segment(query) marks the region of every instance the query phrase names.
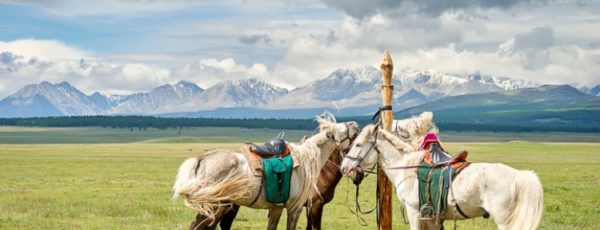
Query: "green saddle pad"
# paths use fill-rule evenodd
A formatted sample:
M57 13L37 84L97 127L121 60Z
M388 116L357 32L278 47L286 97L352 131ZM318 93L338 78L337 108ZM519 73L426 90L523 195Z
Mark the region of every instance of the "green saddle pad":
M420 210L423 217L429 217L433 218L437 216L442 216L446 213L447 200L450 178L453 174L453 169L449 167L432 168L424 162L422 162L417 172L419 181L419 199L421 210ZM424 204L431 208L430 210L424 209Z
M267 159L262 159L262 161L264 168L263 174L265 183L264 185L266 197L267 201L274 203L283 203L287 201L289 197L290 187L291 175L293 164L293 160L290 154L282 158L275 157Z

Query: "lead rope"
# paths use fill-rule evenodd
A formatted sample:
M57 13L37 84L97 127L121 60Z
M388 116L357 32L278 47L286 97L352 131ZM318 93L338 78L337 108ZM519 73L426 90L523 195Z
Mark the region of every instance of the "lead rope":
M349 212L355 215L358 221L361 226L367 226L368 224L366 220L360 215L359 216L359 212L357 211L352 210L347 204L349 204L349 198L348 200L349 194L349 190L348 181L347 179L346 194L346 203L345 207L347 208ZM356 204L358 204L358 198L356 198ZM356 209L358 210L359 209L355 207L355 209Z

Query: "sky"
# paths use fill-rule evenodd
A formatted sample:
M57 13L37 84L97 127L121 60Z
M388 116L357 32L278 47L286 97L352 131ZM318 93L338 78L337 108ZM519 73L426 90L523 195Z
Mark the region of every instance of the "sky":
M58 82L67 81L88 94L98 91L107 94L123 94L147 90L165 84L186 80L207 88L221 81L256 77L281 87L291 89L325 77L337 69L379 65L383 52L390 50L396 72L403 69L426 69L457 74L474 73L528 80L544 84L569 84L592 87L600 82L600 0L375 0L371 1L357 0L219 0L105 0L101 1L47 0L0 0L0 97L4 97L26 85L43 81Z

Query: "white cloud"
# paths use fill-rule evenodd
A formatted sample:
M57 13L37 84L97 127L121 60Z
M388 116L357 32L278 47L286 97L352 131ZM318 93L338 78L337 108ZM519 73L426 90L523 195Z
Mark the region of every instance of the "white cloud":
M361 5L350 6L348 1L327 1L328 5L340 9L355 7L356 15L349 13L345 16L314 2L277 3L250 0L238 5L228 0L217 3L180 1L170 4L166 1L126 1L110 0L101 3L84 3L63 1L46 9L53 17L84 17L81 23L92 26L101 21L108 24L138 16L150 17L156 14L158 19L169 21L174 12L190 13L190 3L197 10L225 9L230 13L221 15L222 11L196 18L178 20L139 29L158 33L147 39L140 39L140 48L133 51L119 51L98 55L56 40L41 40L29 39L0 43L0 51L6 51L24 56L20 65L5 65L0 80L0 96L25 84L48 80L56 81L67 80L85 90L99 89L105 92L126 92L147 90L162 84L185 80L193 81L206 88L220 81L256 77L287 88L297 87L328 75L335 69L369 65L378 66L383 50L391 50L397 70L405 67L416 68L429 68L447 72L474 72L533 80L543 83L574 83L592 85L600 83L600 32L600 18L597 14L600 4L589 2L580 5L572 1L550 1L546 4L523 5L521 0L502 1L456 1L439 7L439 1L426 2L407 0L396 3L388 1L376 1L375 8L360 8ZM40 59L33 64L27 64L32 57ZM264 12L274 12L275 16L264 16ZM79 61L83 57L84 63L87 67L81 67ZM203 4L209 4L207 9L202 8ZM80 20L68 18L59 20Z
M265 79L269 77L269 72L266 66L260 63L255 63L249 67L241 64L237 64L233 58L226 58L221 60L213 59L204 59L195 61L180 68L175 69L171 77L172 80L185 80L194 82L198 84L203 88L207 88L219 82L227 80L236 80L254 77L261 79Z
M148 90L169 81L170 71L161 68L153 67L142 64L124 64L124 65L95 61L75 60L47 60L29 59L9 52L0 53L0 97L4 97L26 85L46 81L55 82L68 81L84 92L89 94L95 91L100 91L106 93L128 93Z
M368 1L358 0L321 0L327 5L344 11L346 14L356 18L366 18L379 13L394 15L418 12L430 15L439 15L449 11L476 9L485 9L492 8L507 9L517 5L532 4L536 4L550 2L547 0L454 0L450 1L444 0L379 0Z
M89 52L84 50L67 45L61 41L53 40L19 39L21 40L7 41L9 42L0 41L0 52L9 52L18 54L26 59L36 58L43 60L59 60L70 59L75 60L89 57Z

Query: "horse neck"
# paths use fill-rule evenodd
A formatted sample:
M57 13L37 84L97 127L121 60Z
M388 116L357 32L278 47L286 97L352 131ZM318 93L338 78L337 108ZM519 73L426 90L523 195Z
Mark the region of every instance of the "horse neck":
M397 189L400 184L412 174L414 174L414 169L390 169L388 168L397 167L412 166L417 165L424 154L424 151L420 151L409 153L401 152L388 140L382 137L383 147L379 160L379 164L382 165L387 176Z
M318 160L319 160L319 167L322 167L335 150L337 146L336 145L335 141L328 137L327 136L324 132L321 132L317 134L312 136L306 140L303 144L304 145L313 145L320 149L320 152Z
M338 180L339 181L343 176L340 169L341 162L343 161L344 157L341 150L335 150L330 156L328 160L328 161L332 162L328 164L326 163L322 170L327 170L330 174L334 175L334 182L336 185Z

